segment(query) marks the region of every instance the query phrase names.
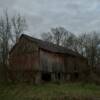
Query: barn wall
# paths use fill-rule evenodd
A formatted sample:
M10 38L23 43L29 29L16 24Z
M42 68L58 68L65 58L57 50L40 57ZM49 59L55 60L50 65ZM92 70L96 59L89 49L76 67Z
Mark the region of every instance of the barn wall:
M37 73L34 73L38 70L39 66L38 68L39 61L38 63L39 60L38 57L39 59L38 54L38 46L35 44L30 42L30 41L24 39L20 39L18 43L14 49L11 53L9 57L9 69L11 74L10 75L14 81L15 78L15 81L17 77L18 81L20 77L21 80L31 80L31 79L35 80L35 74Z
M40 67L41 71L55 72L59 72L64 71L63 67L64 69L64 58L63 54L52 53L47 51L41 50L40 51Z
M41 72L45 72L44 73L46 72L51 73L51 80L54 81L58 79L59 78L58 75L60 72L60 79L63 79L63 76L61 76L61 73L65 72L64 71L64 55L63 54L59 54L50 52L40 49L40 68Z
M67 56L66 54L65 61L65 68L66 72L65 76L65 80L80 80L84 79L85 75L86 76L88 69L88 67L87 60L83 58L79 57L71 56Z
M80 57L76 57L74 56L61 54L53 53L42 50L40 50L40 70L44 72L51 72L52 80L57 80L59 72L60 72L60 80L65 80L65 81L69 80L67 81L71 80L69 81L74 80L74 81L77 80L83 80L86 76L87 69L88 65L87 67L87 63L86 59Z

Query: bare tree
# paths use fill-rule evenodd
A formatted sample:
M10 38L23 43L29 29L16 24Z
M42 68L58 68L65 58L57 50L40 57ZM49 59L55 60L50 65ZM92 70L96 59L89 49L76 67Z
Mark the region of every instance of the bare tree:
M2 68L0 65L0 73L3 72L2 78L4 75L4 79L7 79L8 75L7 77L8 69L8 61L10 46L15 43L14 38L15 38L14 33L16 36L16 42L19 37L21 33L22 34L26 28L27 24L26 26L26 20L24 19L25 18L19 15L11 17L13 18L11 19L8 15L7 9L5 12L4 10L4 15L0 17L0 64L2 64Z
M16 43L18 39L19 39L20 35L24 33L24 32L27 28L26 19L22 16L19 14L17 15L12 17L12 22L13 30L16 36Z
M89 49L88 57L90 61L90 64L93 66L95 66L97 57L98 57L97 50L98 52L98 47L100 44L100 39L97 33L95 32L94 32L88 37L90 37L88 42L90 43L88 50Z
M87 58L91 66L95 66L96 62L97 64L98 58L98 52L100 43L100 39L99 35L95 32L90 32L92 33L86 33L88 34L85 33L79 36L78 37L78 42L79 40L78 44L79 42L80 53Z
M52 28L51 31L54 43L58 45L61 45L62 43L62 41L64 37L67 33L67 30L66 29L62 27L57 27L59 28Z
M65 36L64 40L63 38L63 43L62 44L63 46L73 50L74 51L78 52L77 44L78 40L77 42L77 37L73 34L70 32L66 35L68 36Z
M9 40L11 39L12 35L11 30L11 26L9 18L7 11L6 10L5 15L4 17L1 17L0 22L0 34L1 42L2 52L3 64L6 64L7 63L6 58L7 60L7 56L9 52Z
M65 28L61 27L56 27L58 28L52 28L51 31L52 32L42 33L41 37L42 39L53 43L57 45L62 45L63 41L64 40L66 35L69 33Z
M0 49L1 53L0 51L1 55L1 62L3 66L3 70L5 74L4 75L4 76L7 80L7 69L8 61L9 47L9 40L10 40L12 36L11 31L11 26L9 18L7 11L6 11L4 16L0 18L0 41L1 39L0 46L1 48Z
M53 42L52 39L53 41L52 37L53 38L50 32L46 33L42 33L41 35L41 38L45 41L49 42Z

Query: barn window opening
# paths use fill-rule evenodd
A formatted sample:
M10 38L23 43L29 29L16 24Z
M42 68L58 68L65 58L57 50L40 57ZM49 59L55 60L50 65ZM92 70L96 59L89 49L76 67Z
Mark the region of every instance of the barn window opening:
M74 72L74 78L77 79L79 78L79 73L78 72Z
M62 79L61 78L61 74L59 72L58 74L58 80Z
M42 80L45 81L51 81L51 73L42 73L41 77L42 75Z

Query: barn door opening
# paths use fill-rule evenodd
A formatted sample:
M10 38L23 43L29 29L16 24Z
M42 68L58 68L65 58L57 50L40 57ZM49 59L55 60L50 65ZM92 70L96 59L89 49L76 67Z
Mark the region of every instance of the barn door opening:
M79 73L78 72L74 72L73 75L73 79L74 81L78 81L79 79Z
M41 77L42 75L42 80L46 82L51 81L51 73L45 72L46 73L42 73L42 74Z

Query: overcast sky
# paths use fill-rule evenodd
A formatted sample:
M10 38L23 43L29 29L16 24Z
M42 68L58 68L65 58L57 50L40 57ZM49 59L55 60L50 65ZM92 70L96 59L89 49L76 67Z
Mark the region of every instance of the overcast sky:
M100 0L0 0L0 12L4 11L2 10L6 8L7 8L10 14L13 14L19 12L26 17L27 21L29 25L29 29L28 30L30 34L31 35L38 36L40 33L49 31L51 29L49 28L55 27L62 26L66 28L68 30L76 34L78 34L82 32L96 31L100 31Z

